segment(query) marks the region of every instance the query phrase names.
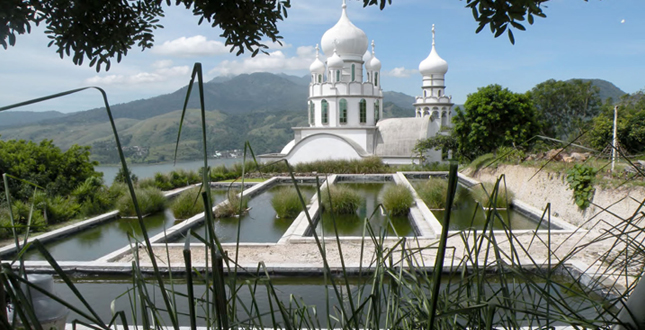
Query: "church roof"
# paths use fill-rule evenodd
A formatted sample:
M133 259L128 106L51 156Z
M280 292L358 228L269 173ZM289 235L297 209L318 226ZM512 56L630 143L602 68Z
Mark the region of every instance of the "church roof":
M396 156L399 157L412 157L416 156L413 150L418 140L428 138L429 126L431 122L426 118L415 118L395 118L383 119L377 123L378 130L377 136L376 155L380 157Z

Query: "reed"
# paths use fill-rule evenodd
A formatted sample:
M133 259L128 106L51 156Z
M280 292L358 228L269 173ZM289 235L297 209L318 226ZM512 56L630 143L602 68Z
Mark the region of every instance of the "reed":
M154 188L148 188L144 189L135 189L135 193L137 196L138 206L143 215L154 213L163 210L165 206L166 200L161 190ZM135 216L137 215L133 199L128 195L123 195L116 201L116 206L119 211L121 216Z
M428 208L433 209L445 209L446 194L448 183L444 178L438 178L432 177L427 180L419 182L414 185L416 191L419 196L426 204Z
M383 197L383 205L388 212L392 215L407 215L409 212L411 207L414 202L414 198L412 192L406 186L397 184L398 185L388 185L384 192Z
M191 217L204 211L204 204L202 199L200 195L201 191L202 191L200 187L195 187L184 191L174 198L169 207L176 219L182 220L187 219Z
M491 183L482 183L472 188L472 192L473 196L481 205L485 207L508 208L510 205L515 195L503 184L499 189L495 189L495 184Z
M238 190L230 189L227 193L227 200L217 206L213 214L217 218L225 218L237 216L241 216L248 211L248 198L240 196Z
M349 187L342 185L328 185L328 189L322 190L322 204L325 210L337 214L350 214L355 212L362 202L362 198L359 193Z
M281 187L276 189L271 199L271 203L276 213L279 218L293 218L297 217L299 213L303 210L298 193L294 187Z

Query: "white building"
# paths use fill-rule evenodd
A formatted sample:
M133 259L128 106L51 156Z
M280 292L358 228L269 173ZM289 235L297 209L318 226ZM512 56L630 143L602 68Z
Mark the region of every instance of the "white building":
M338 22L324 34L321 40L322 50L327 57L326 64L319 59L319 49L316 45L316 58L310 67L311 77L307 107L309 122L308 127L293 127L295 138L284 147L280 153L261 155L264 161L287 159L291 164L332 159L358 159L377 155L387 164L404 164L419 163L419 158L412 151L417 141L438 134L443 126L450 125L452 98L445 95L445 75L448 69L447 62L439 57L435 49L434 28L432 49L429 56L419 64L419 70L423 77L423 95L416 98L415 107L416 117L383 119L383 93L381 87L381 63L376 56L374 40L371 44L371 54L367 53L368 41L366 34L348 20L346 5L343 1L341 17ZM432 151L425 157L431 161L441 161L441 151Z

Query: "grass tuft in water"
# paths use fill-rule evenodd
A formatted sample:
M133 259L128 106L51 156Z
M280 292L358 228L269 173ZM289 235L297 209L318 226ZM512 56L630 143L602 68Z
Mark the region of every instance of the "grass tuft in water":
M405 186L401 185L390 185L384 190L383 201L383 205L388 212L393 215L406 215L409 213L410 207L414 202L414 198L411 191Z
M140 189L136 188L135 192L142 214L148 214L160 211L164 209L166 200L164 195L159 189L153 188ZM135 216L136 212L130 195L127 194L120 197L115 205L119 211L121 216Z
M514 194L504 186L500 184L496 198L493 193L494 192L495 184L491 183L483 183L472 188L472 192L473 196L482 206L487 207L507 208L514 197ZM492 199L495 198L494 204Z
M177 196L171 203L170 208L172 212L176 219L187 219L191 217L204 211L204 204L202 199L200 195L201 190L200 187L195 187L184 191Z
M446 179L440 178L436 178L432 177L425 181L417 183L415 186L416 191L419 196L426 204L428 208L433 209L445 209L446 194L448 183Z
M271 203L276 213L279 218L293 218L297 217L299 213L303 210L299 197L298 193L294 187L281 187L276 189L271 200Z
M244 214L248 208L248 198L240 198L239 191L235 190L228 190L228 197L227 201L218 205L213 214L217 218L222 218L231 217Z
M337 214L349 214L354 213L361 203L362 199L361 195L355 190L343 185L330 185L328 190L326 189L321 192L322 196L322 202L324 209Z

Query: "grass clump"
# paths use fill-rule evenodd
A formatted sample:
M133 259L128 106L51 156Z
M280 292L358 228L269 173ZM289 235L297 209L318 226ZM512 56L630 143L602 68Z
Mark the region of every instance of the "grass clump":
M442 178L431 177L427 180L416 184L415 187L416 191L419 196L426 204L428 208L433 209L444 209L446 202L446 197L448 185L448 181Z
M409 213L410 206L413 204L414 200L413 194L405 185L389 185L384 192L383 199L383 205L388 212L393 215L405 215Z
M172 212L176 219L187 219L191 217L204 211L204 205L203 200L200 195L200 187L195 187L184 191L171 202L170 208Z
M294 187L288 186L290 187L279 187L275 192L271 200L271 203L276 213L279 218L296 218L303 209L298 193Z
M322 196L321 200L324 208L325 209L336 214L349 214L354 213L361 203L362 199L361 195L356 191L346 186L340 185L330 185L328 188L321 192Z
M166 199L161 190L154 188L149 188L143 189L135 188L135 192L142 214L148 214L157 212L163 210L165 206ZM136 212L130 194L123 194L117 201L116 206L119 211L121 216L135 216Z
M514 197L514 194L504 186L501 183L498 188L497 197L494 202L492 201L495 184L491 183L483 183L472 188L473 198L478 201L481 205L485 207L508 208L510 203Z
M236 216L240 216L247 212L248 206L248 198L240 198L239 191L235 190L229 190L227 194L229 198L225 202L220 204L213 213L216 218L223 218Z

